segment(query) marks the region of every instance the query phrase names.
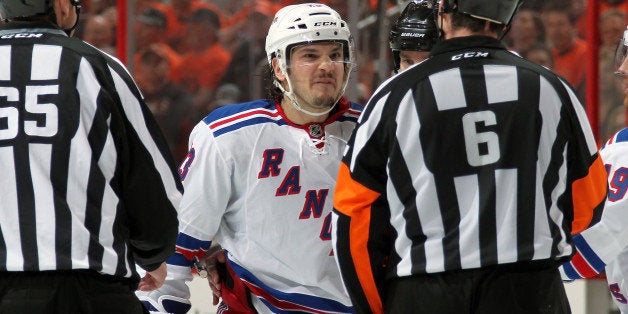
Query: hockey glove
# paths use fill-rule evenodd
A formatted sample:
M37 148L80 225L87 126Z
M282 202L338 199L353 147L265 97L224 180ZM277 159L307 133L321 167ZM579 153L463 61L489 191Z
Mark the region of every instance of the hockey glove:
M188 312L191 308L191 304L189 300L169 295L163 295L159 296L159 293L156 291L147 292L137 291L136 294L138 298L146 309L148 309L150 313L159 313L184 314Z

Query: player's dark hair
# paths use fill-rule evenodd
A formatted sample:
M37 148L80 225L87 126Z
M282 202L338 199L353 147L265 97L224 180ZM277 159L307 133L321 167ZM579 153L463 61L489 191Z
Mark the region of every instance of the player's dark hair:
M464 28L468 29L475 33L479 33L483 32L487 20L475 18L467 14L460 13L454 12L452 15L451 23L453 30ZM490 32L493 32L499 36L501 36L505 25L496 23L490 22L489 26Z
M273 84L276 79L274 72L270 64L266 64L263 68L263 75L264 79L263 80L264 86L267 86L267 99L277 99L281 100L283 97L283 93L278 87Z

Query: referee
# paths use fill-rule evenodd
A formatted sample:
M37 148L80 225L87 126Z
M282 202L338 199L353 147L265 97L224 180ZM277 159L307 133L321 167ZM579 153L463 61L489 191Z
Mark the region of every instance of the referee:
M143 308L133 293L138 287L145 290L159 287L165 278L165 259L174 252L178 224L176 211L182 190L167 145L130 75L118 60L79 40L70 37L79 19L80 0L1 0L0 16L5 22L0 28L0 173L0 313L143 313ZM148 272L141 281L135 269L136 264Z
M599 219L606 196L606 173L582 105L568 84L555 74L508 51L500 41L520 4L520 0L443 0L439 6L438 22L445 38L431 49L430 58L392 78L380 87L369 101L344 155L334 197L334 234L335 252L345 284L357 313L571 313L557 265L567 261L574 253L572 234L587 228Z

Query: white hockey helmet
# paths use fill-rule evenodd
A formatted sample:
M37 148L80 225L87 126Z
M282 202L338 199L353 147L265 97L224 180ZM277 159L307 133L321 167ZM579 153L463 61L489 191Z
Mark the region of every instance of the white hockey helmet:
M267 35L266 39L265 48L269 64L275 56L278 60L280 66L284 69L289 66L290 56L290 51L294 46L320 42L337 42L343 45L344 57L348 67L347 72L350 71L354 63L353 40L347 24L336 11L326 5L315 3L306 3L304 4L290 5L282 8L276 13Z
M290 5L280 9L276 14L267 34L265 48L269 64L272 69L272 59L276 58L282 72L288 74L287 70L290 66L291 50L296 46L326 42L342 44L345 75L341 90L333 106L322 112L314 112L306 110L300 105L297 95L293 89L290 76L286 75L287 90L276 78L273 83L292 103L297 110L313 116L323 116L331 111L344 92L349 81L350 73L354 66L353 39L346 23L335 10L325 5L316 3L307 3L303 4Z

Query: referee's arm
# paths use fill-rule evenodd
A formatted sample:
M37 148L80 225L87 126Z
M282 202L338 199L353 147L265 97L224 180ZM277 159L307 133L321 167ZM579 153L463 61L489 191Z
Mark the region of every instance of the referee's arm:
M124 150L120 157L123 171L122 204L129 220L129 242L136 264L148 271L154 270L174 252L178 229L177 211L183 190L165 140L150 111L141 98L136 86L126 72L117 72L111 69L116 89L121 100L122 128L128 132L121 133Z

